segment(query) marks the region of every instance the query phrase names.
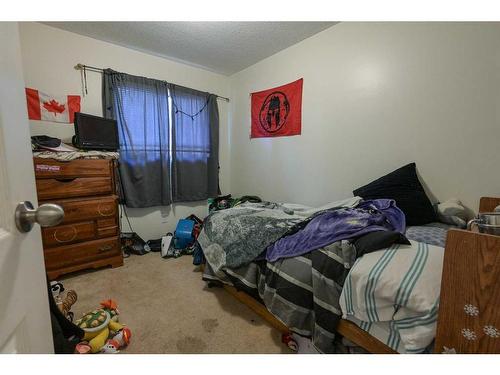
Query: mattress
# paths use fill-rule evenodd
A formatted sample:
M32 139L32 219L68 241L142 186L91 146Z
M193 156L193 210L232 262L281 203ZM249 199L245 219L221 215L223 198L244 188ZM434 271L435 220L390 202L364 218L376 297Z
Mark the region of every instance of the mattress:
M444 251L443 247L410 240L411 245L395 245L390 248L365 255L356 261L345 281L340 303L344 319L351 321L399 353L421 353L427 350L435 336Z

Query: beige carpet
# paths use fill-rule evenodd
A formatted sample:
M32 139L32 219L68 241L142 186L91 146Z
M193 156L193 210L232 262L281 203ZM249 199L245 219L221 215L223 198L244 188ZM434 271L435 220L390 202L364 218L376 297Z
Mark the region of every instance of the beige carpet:
M186 256L176 259L163 260L157 252L142 256L132 256L126 259L123 267L84 272L77 275L61 278L66 290L73 289L78 293L78 300L72 309L76 319L86 312L99 306L100 301L110 298L116 300L120 313L120 321L126 324L132 331L132 342L123 353L292 353L289 349L281 343L281 334L247 307L219 288L207 288L206 283L201 280L201 274L192 264L192 257Z

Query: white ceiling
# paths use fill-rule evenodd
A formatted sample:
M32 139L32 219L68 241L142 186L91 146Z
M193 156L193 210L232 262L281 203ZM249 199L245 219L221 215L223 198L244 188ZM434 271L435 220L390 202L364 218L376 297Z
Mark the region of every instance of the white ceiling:
M46 24L58 28L148 53L194 65L214 72L230 75L307 38L335 24L335 22L43 22Z

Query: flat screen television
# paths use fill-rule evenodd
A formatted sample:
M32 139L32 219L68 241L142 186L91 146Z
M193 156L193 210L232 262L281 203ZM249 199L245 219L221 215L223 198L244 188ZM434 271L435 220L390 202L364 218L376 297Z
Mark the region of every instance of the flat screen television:
M117 122L114 120L77 112L74 118L75 136L73 139L74 146L81 149L94 150L104 150L113 151L118 150L119 146L118 135Z

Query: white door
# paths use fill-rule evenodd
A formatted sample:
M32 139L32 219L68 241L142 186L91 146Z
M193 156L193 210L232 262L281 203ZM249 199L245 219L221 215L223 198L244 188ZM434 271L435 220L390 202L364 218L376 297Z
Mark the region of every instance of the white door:
M17 230L14 219L15 209L19 201L31 201L36 208L37 202L26 105L18 28L17 23L0 22L0 243L0 353L53 353L53 346L41 238L39 225L35 225L30 232L22 233Z

